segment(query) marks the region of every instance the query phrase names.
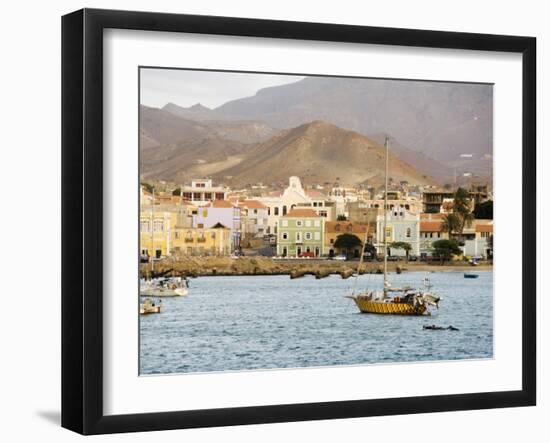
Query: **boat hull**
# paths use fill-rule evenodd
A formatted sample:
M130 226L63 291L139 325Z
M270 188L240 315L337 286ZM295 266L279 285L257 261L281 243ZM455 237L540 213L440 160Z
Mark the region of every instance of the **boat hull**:
M353 299L359 309L363 313L381 314L392 315L422 315L426 312L427 308L425 305L414 306L408 303L402 303L379 301L366 300L359 297L354 297Z
M465 273L464 276L464 278L471 279L475 279L479 277L479 275L477 274L473 274Z
M141 307L140 309L140 313L141 315L145 315L157 313L160 313L160 306L154 306L152 307Z
M145 297L173 297L184 296L188 295L188 288L178 288L174 289L166 288L158 288L153 287L149 288L145 287L140 289L140 296Z

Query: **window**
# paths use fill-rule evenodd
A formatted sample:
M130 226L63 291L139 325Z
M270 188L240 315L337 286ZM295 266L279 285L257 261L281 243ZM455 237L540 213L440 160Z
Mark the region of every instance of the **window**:
M285 204L282 209L282 212L283 216L287 214L287 207Z
M312 238L312 234L310 232L306 232L305 235L305 239L307 240L311 240Z
M316 240L320 240L320 232L315 232L314 235L314 239Z
M303 221L301 220L296 220L296 225L297 227L301 227L303 225Z
M219 193L215 193L215 199L218 200L224 200L225 196L223 192L221 193L217 192Z
M319 220L315 220L314 222L314 226L316 227L320 227L320 222Z
M154 231L156 232L160 232L164 231L164 224L162 220L155 220L154 223Z
M330 240L330 244L333 244L334 243L334 239L332 237ZM317 237L317 235L319 233L315 233Z
M311 220L306 220L305 222L305 226L307 227L311 227Z
M282 220L281 223L282 226L287 227L288 225L288 220Z
M441 233L439 231L437 234L437 238L440 238L441 237Z
M335 226L335 231L338 232L340 231L340 225L338 224L336 225Z
M288 238L288 232L283 232L282 234L282 238L283 240L287 240Z
M267 209L267 215L270 216L271 214L271 209L269 206Z
M275 207L274 210L274 215L277 216L279 215L279 207Z
M407 228L406 233L406 237L409 238L411 237L411 228Z
M150 225L149 221L141 221L140 226L140 231L143 232L149 232L150 229Z
M253 212L255 214L259 213L258 212L257 209L254 209Z
M296 232L296 233L295 237L297 242L302 240L302 237L301 232Z
M282 255L285 257L287 256L288 252L287 247L283 247L282 251Z
M212 198L212 193L208 192L204 193L204 199L207 200L211 200Z

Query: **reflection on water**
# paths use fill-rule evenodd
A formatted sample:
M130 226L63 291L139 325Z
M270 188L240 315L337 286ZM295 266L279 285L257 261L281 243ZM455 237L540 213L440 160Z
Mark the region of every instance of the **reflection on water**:
M433 308L431 317L385 316L359 313L353 301L342 297L351 291L354 279L343 280L337 275L316 281L311 275L294 281L287 276L206 277L192 280L188 297L162 299L162 313L140 317L140 374L158 374L363 364L367 363L486 358L491 358L493 351L493 272L480 270L478 279L465 279L460 272L430 273L433 288L442 298L439 311ZM424 273L411 272L390 276L394 286L406 284L420 286ZM382 288L382 275L364 275L359 278L357 287ZM458 327L459 331L426 331L421 326L433 324Z

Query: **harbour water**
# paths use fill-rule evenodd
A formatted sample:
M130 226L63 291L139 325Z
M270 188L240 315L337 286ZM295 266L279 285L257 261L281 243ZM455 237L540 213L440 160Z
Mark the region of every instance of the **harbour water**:
M419 317L361 314L352 300L342 297L352 291L354 278L344 280L334 275L321 280L308 276L292 281L288 276L202 277L191 280L189 296L162 299L162 313L140 317L140 371L141 375L309 367L382 363L489 358L493 356L493 271L475 271L480 275L478 279L465 279L462 272L406 273L389 277L394 286L409 285L419 287L425 275L430 277L435 292L442 297L439 310L431 308L432 315ZM382 289L382 275L363 275L358 278L357 288ZM455 326L459 331L441 330L423 330L423 325Z

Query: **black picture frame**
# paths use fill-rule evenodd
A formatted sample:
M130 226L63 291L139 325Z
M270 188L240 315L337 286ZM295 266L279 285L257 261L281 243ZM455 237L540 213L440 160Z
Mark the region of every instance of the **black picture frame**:
M536 405L536 104L536 38L525 37L432 31L205 16L84 9L64 16L62 20L62 426L82 434L96 434L343 418L525 406ZM304 40L506 52L522 54L522 132L523 185L522 218L523 260L522 267L522 390L493 392L299 404L290 404L106 416L103 412L103 301L102 297L103 237L103 143L103 31L109 28Z

